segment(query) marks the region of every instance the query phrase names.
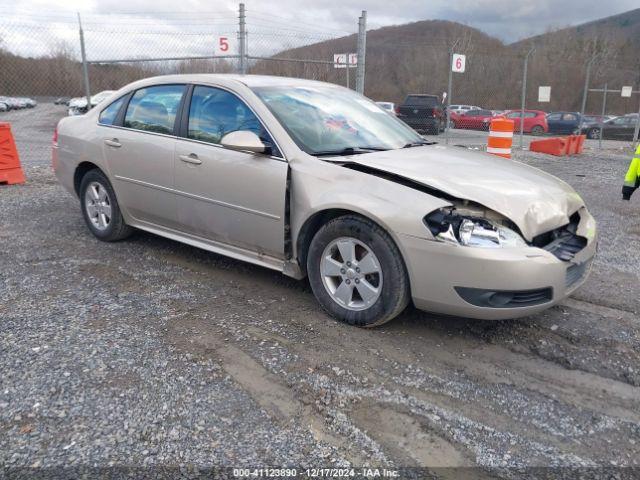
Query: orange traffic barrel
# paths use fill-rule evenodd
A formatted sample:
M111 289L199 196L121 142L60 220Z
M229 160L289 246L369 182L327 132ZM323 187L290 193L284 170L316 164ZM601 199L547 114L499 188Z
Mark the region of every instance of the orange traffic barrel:
M511 150L513 138L514 121L506 118L494 118L491 120L487 148L487 153L489 153L507 158L511 158Z
M0 123L0 183L14 184L25 183L25 177L21 167L18 154L9 123Z

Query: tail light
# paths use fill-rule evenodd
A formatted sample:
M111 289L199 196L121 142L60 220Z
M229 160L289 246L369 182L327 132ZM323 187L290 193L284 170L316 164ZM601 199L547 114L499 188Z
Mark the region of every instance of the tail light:
M57 148L58 146L58 128L56 124L56 127L55 127L52 139L52 144L54 148Z

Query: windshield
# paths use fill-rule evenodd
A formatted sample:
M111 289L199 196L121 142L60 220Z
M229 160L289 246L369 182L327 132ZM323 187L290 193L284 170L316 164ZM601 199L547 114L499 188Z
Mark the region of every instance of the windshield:
M306 86L281 86L257 87L252 89L266 105L291 136L300 149L312 155L363 153L370 151L396 149L412 144L425 143L424 139L403 123L390 115L373 102L354 92L343 88L331 86Z

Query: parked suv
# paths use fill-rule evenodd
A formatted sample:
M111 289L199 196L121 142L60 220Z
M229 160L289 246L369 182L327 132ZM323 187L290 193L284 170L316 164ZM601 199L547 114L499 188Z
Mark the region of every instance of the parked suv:
M444 130L446 123L446 118L440 98L436 95L418 94L410 94L406 98L402 105L398 107L398 117L415 130L420 133L429 133L437 135Z

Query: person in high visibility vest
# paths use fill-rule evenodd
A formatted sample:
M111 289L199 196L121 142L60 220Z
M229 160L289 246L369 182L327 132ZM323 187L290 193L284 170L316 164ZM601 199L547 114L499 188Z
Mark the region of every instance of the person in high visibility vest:
M638 147L632 160L628 171L625 177L624 185L622 191L623 196L623 200L629 200L634 191L640 187L640 144Z

